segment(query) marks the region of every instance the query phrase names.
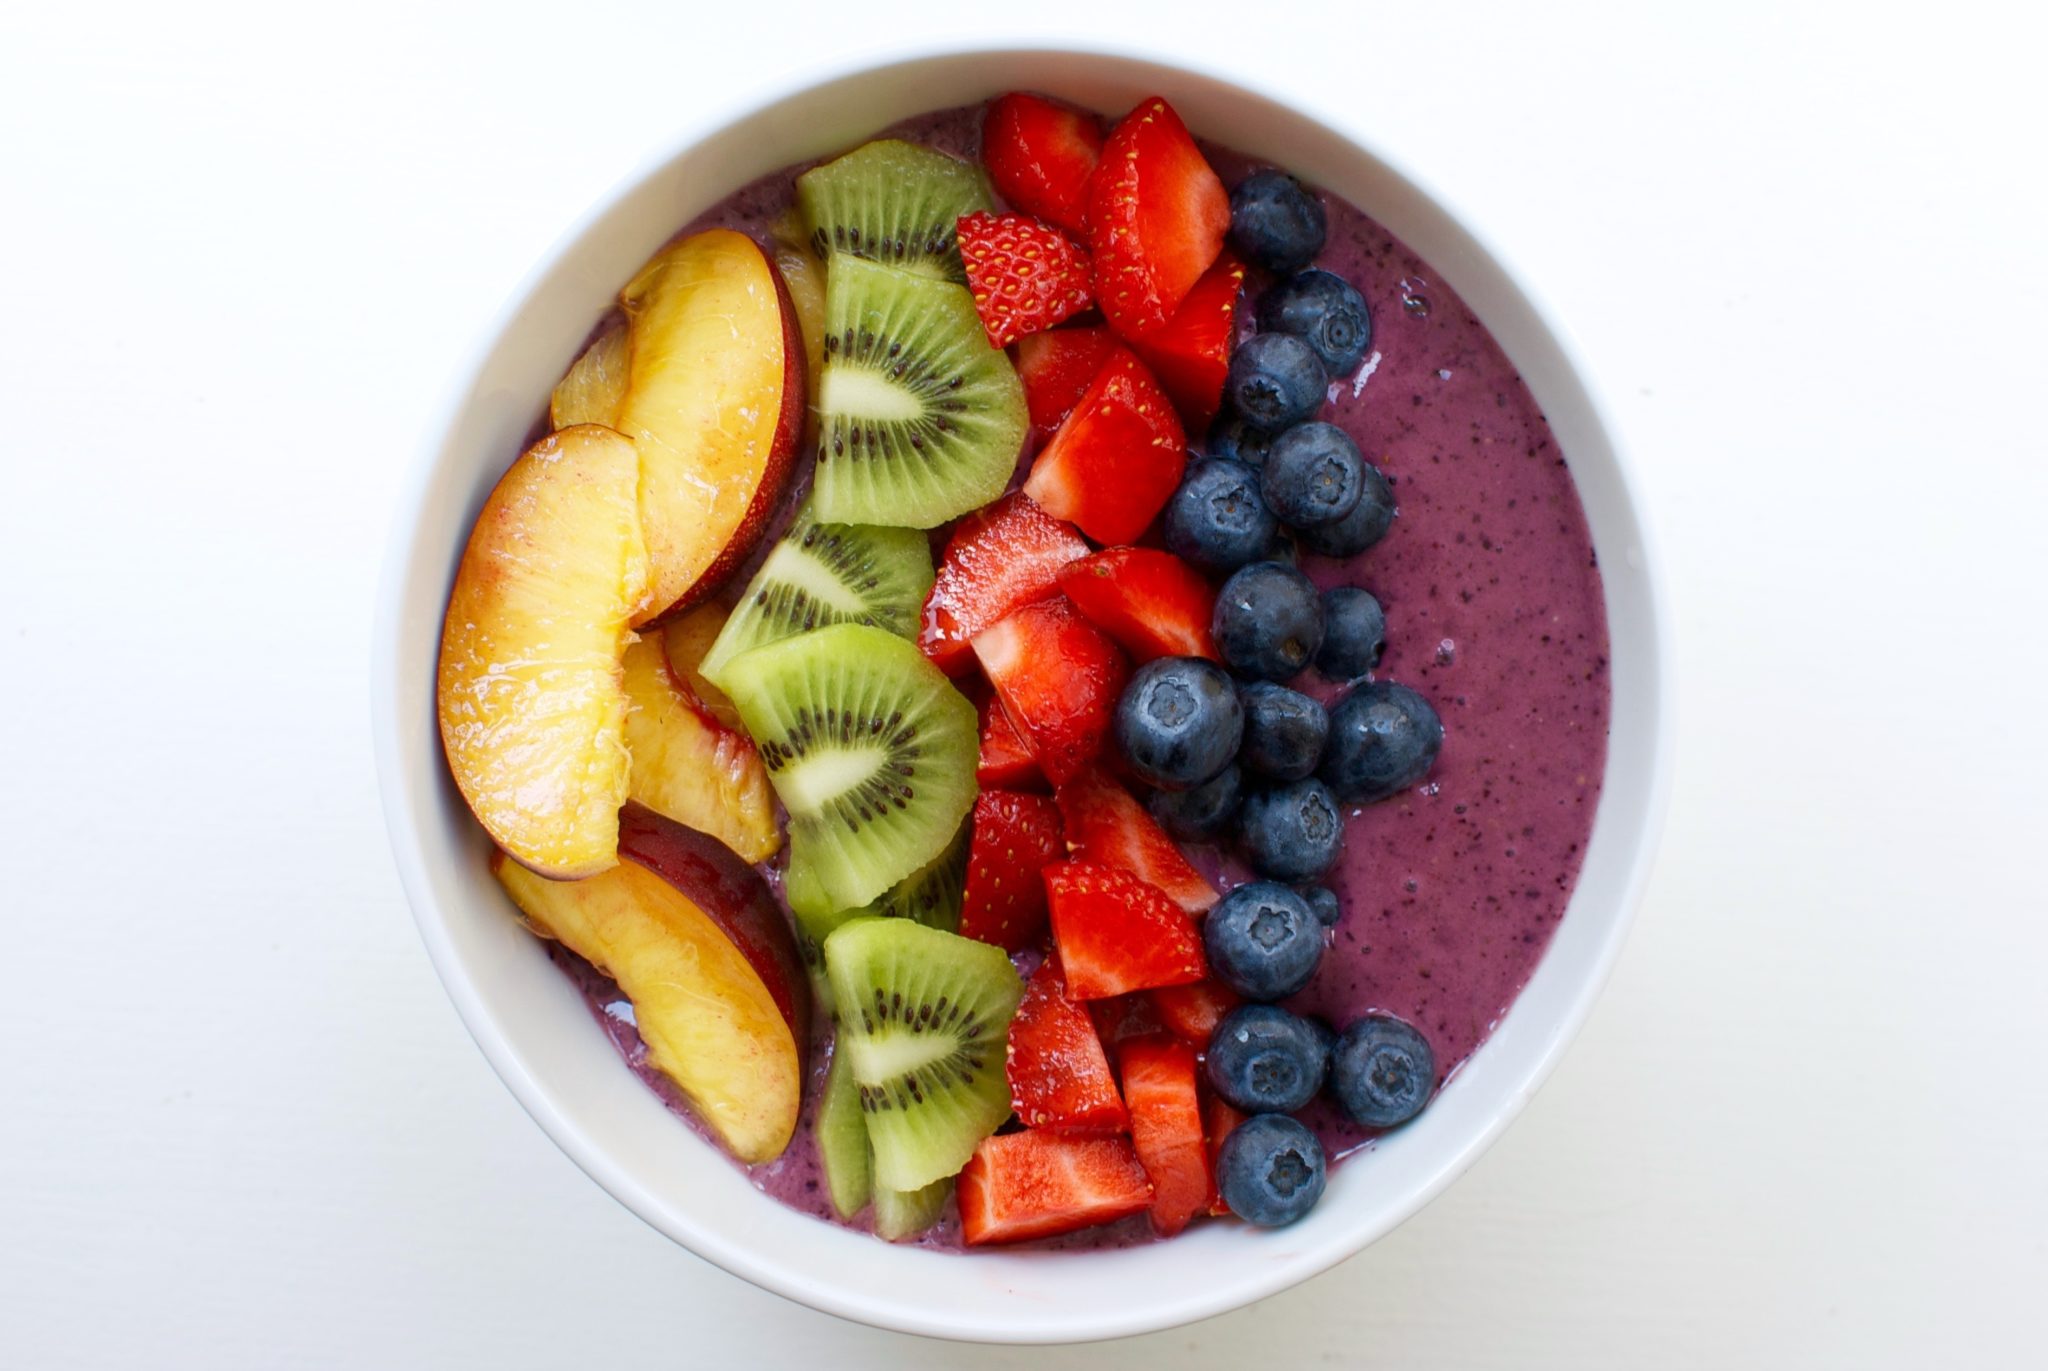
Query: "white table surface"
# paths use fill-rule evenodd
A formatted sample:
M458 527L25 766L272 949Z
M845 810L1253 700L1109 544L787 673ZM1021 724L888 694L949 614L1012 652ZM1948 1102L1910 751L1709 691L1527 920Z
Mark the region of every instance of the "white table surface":
M1976 6L1588 5L1229 6L948 7L935 18L877 0L798 22L790 7L630 3L298 6L0 6L0 838L9 854L0 1017L0 1367L749 1365L1597 1367L2039 1365L2048 1235L2048 899L2043 896L2048 456L2041 423L2048 301L2040 29ZM484 1066L430 972L388 861L367 748L365 662L371 588L395 493L450 371L505 293L570 220L672 130L799 69L909 33L971 34L981 14L1015 34L1072 27L1240 69L1365 134L1467 210L1571 320L1638 456L1674 584L1684 724L1669 841L1637 931L1585 1036L1519 1125L1441 1201L1355 1261L1253 1309L1131 1344L1046 1351L956 1348L855 1328L757 1291L660 1239L566 1163Z

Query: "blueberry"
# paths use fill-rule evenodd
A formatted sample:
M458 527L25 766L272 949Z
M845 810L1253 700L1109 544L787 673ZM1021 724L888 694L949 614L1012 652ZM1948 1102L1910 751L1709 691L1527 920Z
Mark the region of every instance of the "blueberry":
M1432 1049L1417 1029L1402 1020L1388 1015L1370 1015L1352 1024L1338 1039L1333 1056L1332 1087L1338 1100L1352 1120L1369 1127L1390 1128L1408 1121L1423 1109L1435 1088L1435 1069Z
M1364 467L1360 498L1349 514L1335 521L1301 530L1301 542L1308 551L1324 556L1345 557L1356 555L1375 544L1386 534L1395 514L1392 490L1382 474L1369 464Z
M1240 744L1244 714L1232 680L1219 666L1200 658L1170 657L1150 661L1135 673L1121 695L1114 718L1114 733L1125 758L1139 778L1167 790L1186 790L1207 781L1229 764Z
M1429 703L1408 687L1385 681L1359 684L1331 711L1331 734L1318 774L1338 799L1347 804L1371 803L1389 797L1419 782L1430 771L1444 739L1441 721Z
M1385 647L1385 616L1376 597L1359 587L1338 587L1324 592L1322 599L1325 627L1324 641L1315 661L1320 671L1334 679L1350 679L1365 675L1379 664Z
M1236 413L1252 428L1269 433L1278 432L1314 416L1325 398L1327 379L1320 360L1305 341L1289 333L1257 334L1240 342L1230 358L1225 391Z
M1322 1087L1326 1074L1331 1043L1324 1030L1274 1004L1244 1004L1232 1010L1218 1023L1207 1049L1205 1069L1210 1086L1230 1105L1247 1113L1292 1113L1304 1107Z
M1164 540L1169 550L1190 563L1213 572L1228 573L1261 556L1278 536L1278 523L1263 501L1256 471L1239 461L1210 457L1192 464L1167 506L1164 518Z
M1253 867L1261 876L1288 881L1312 880L1322 875L1334 862L1343 840L1343 816L1333 795L1323 782L1310 777L1247 796L1241 804L1238 820L1240 838Z
M1321 1143L1307 1127L1286 1115L1264 1114L1248 1118L1230 1132L1218 1153L1218 1182L1221 1196L1232 1212L1247 1222L1264 1227L1278 1227L1295 1221L1312 1209L1323 1193L1327 1178L1327 1162Z
M1341 919L1341 906L1336 893L1324 885L1297 886L1297 891L1324 927L1335 927Z
M1242 779L1239 767L1233 763L1202 784L1184 791L1157 790L1149 799L1149 808L1154 818L1171 837L1186 842L1210 841L1221 837L1228 829L1237 812L1241 795Z
M1211 425L1203 451L1210 457L1237 460L1256 469L1265 461L1273 436L1250 427L1239 417L1233 414L1219 418Z
M1262 495L1279 522L1295 530L1306 529L1338 521L1354 509L1364 493L1366 466L1353 440L1341 429L1329 423L1309 422L1288 429L1275 439L1260 475Z
M1236 673L1254 679L1285 680L1297 675L1318 652L1324 635L1320 601L1314 587L1300 571L1279 562L1255 562L1234 572L1220 589L1212 617L1212 634L1225 662Z
M1317 354L1331 380L1348 376L1361 364L1373 335L1368 309L1362 296L1349 282L1325 270L1304 271L1267 290L1260 298L1257 315L1260 331L1289 333L1303 338Z
M1286 886L1270 881L1255 881L1232 889L1206 916L1203 926L1205 948L1213 973L1238 994L1252 1001L1277 1001L1302 990L1313 976L1324 952L1324 929L1302 898Z
M1271 682L1257 681L1244 686L1239 693L1245 710L1240 760L1246 768L1271 778L1290 781L1310 776L1318 764L1330 725L1325 709L1312 698Z
M1294 272L1312 262L1325 245L1326 215L1320 200L1283 172L1268 170L1251 174L1232 191L1230 239L1244 256L1275 274Z

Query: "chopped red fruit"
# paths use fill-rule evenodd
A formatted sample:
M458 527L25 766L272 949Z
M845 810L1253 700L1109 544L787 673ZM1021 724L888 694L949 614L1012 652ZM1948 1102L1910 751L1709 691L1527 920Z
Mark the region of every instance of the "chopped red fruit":
M1204 1091L1203 1118L1206 1141L1212 1172L1216 1169L1221 1149L1229 1134L1247 1117L1218 1095ZM1223 1216L1232 1213L1218 1192L1213 1198L1209 1212L1213 1215Z
M1104 144L1100 126L1094 115L1027 94L1014 92L992 102L984 122L982 144L983 159L995 189L1009 204L1079 235L1085 235L1089 182Z
M1163 99L1154 96L1140 103L1111 133L1090 186L1088 236L1095 263L1096 297L1111 325L1127 338L1139 336L1163 326L1221 252L1230 221L1228 194L1179 117Z
M1130 1143L1123 1139L1082 1137L1045 1130L1031 1130L987 1137L959 1175L957 1192L964 1240L971 1245L1043 1238L1117 1220L1146 1210L1151 1202L1151 1185Z
M928 658L950 674L958 674L973 661L969 643L974 636L1025 604L1056 595L1058 567L1089 552L1088 545L1073 528L1051 517L1023 493L1013 493L959 521L947 545L925 603L918 643Z
M1127 664L1115 643L1081 615L1062 597L1025 606L974 637L971 644L1002 705L1045 776L1056 786L1080 774L1101 752L1108 737L1116 704L1128 674Z
M1172 554L1152 548L1111 548L1066 564L1057 572L1061 589L1078 610L1108 633L1141 663L1163 656L1194 656L1219 659L1211 634L1215 593L1206 578Z
M1187 459L1185 434L1170 401L1145 366L1125 349L1115 351L1044 449L1038 453L1023 489L1053 517L1070 520L1099 543L1133 543L1144 533L1178 485Z
M993 695L980 706L981 717L979 758L976 775L977 783L985 789L1037 789L1043 786L1043 777L1024 742Z
M1128 872L1161 892L1188 914L1204 913L1220 897L1137 800L1099 767L1063 783L1056 782L1055 797L1061 812L1068 844L1075 858Z
M1150 1214L1156 1232L1169 1237L1183 1230L1194 1216L1208 1211L1217 1197L1213 1162L1206 1145L1197 1088L1196 1051L1186 1043L1166 1036L1129 1039L1119 1045L1119 1060L1135 1150L1154 1188Z
M1068 999L1057 959L1049 957L1030 979L1009 1031L1007 1067L1014 1112L1027 1127L1048 1127L1072 1132L1123 1133L1131 1123L1109 1067L1108 1058L1087 1009Z
M1044 796L990 789L978 795L972 813L972 834L959 928L960 934L1015 951L1037 941L1045 928L1046 907L1040 869L1063 854L1062 822L1056 805Z
M1092 304L1090 264L1084 248L1059 230L1028 215L978 212L960 217L955 230L971 295L991 345L1000 348L1025 336L1045 331Z
M1057 428L1092 383L1119 345L1110 330L1097 326L1058 329L1031 335L1017 342L1015 365L1024 386L1029 419L1036 428L1048 432Z
M1226 251L1195 285L1169 319L1158 329L1131 339L1131 346L1164 386L1190 428L1205 428L1219 410L1235 335L1237 310L1246 267Z
M1120 869L1076 860L1047 866L1043 872L1054 939L1072 999L1089 1000L1157 987L1191 983L1204 979L1208 972L1200 935L1191 918L1156 889Z
M1206 1049L1220 1020L1243 1001L1229 988L1215 981L1204 981L1193 985L1159 988L1148 993L1162 1023L1178 1037L1197 1049Z
M1135 992L1129 994L1087 1001L1086 1006L1101 1040L1109 1049L1125 1038L1158 1034L1164 1027L1148 992Z

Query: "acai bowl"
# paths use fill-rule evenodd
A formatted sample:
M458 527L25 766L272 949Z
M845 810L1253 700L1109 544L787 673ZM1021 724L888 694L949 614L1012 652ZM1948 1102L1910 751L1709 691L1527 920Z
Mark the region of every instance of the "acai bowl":
M1262 96L1213 78L1111 54L1015 51L930 55L809 84L709 133L688 137L569 236L518 295L459 389L404 510L387 572L374 679L378 754L394 848L430 954L484 1053L547 1132L602 1185L657 1228L737 1274L820 1309L903 1331L991 1341L1063 1341L1148 1331L1227 1310L1305 1279L1378 1237L1432 1196L1507 1124L1578 1026L1613 959L1645 874L1663 799L1667 730L1661 618L1637 507L1609 432L1561 337L1485 249L1413 184L1340 135ZM1350 1131L1326 1097L1298 1111L1335 1157L1314 1208L1278 1228L1208 1218L1154 1242L1147 1212L1050 1240L959 1249L957 1199L924 1241L890 1243L827 1221L812 1115L828 1071L793 1014L801 1116L791 1136L772 1125L739 1144L762 1158L751 1170L678 1116L679 1092L649 1089L644 1048L607 980L526 931L492 868L493 843L451 776L436 706L445 614L472 527L509 466L547 432L556 386L615 319L620 290L665 249L712 232L748 238L773 262L797 173L893 134L971 164L985 102L1015 91L1095 113L1112 148L1120 120L1157 97L1192 134L1228 190L1259 167L1280 168L1321 194L1328 216L1328 260L1366 297L1374 333L1356 364L1330 381L1311 421L1344 429L1389 483L1396 516L1381 539L1352 558L1293 557L1317 589L1362 585L1384 602L1386 655L1367 674L1415 688L1441 714L1445 741L1428 772L1392 797L1343 806L1347 841L1329 882L1346 900L1313 984L1286 1002L1338 1030L1371 1009L1417 1025L1439 1060L1427 1108L1391 1132ZM800 438L758 540L717 569L707 603L741 601L790 527L812 455ZM1053 494L1088 558L1128 543L1164 555L1163 508L1136 527ZM1186 843L1187 862L1220 896L1250 876L1241 842ZM1025 482L1066 421L1023 415L1012 459ZM1246 334L1281 275L1251 264L1233 335ZM1184 462L1168 485L1179 491L1211 440L1198 415L1179 415ZM1106 1024L1100 999L1089 1012L1115 1080L1123 1075L1122 1020ZM1014 701L970 682L970 736ZM1292 684L1336 713L1347 687L1313 669ZM959 528L937 519L927 576L942 579ZM1544 667L1535 615L1571 625L1553 667ZM1143 797L1149 787L1098 737L1120 793ZM774 907L786 910L785 851L764 860ZM1498 790L1518 798L1490 829L1472 817ZM531 862L557 877L586 870L554 851ZM1490 903L1516 911L1484 926L1457 911ZM1008 478L959 511L986 519ZM1015 965L1035 977L1034 952L1058 941L1040 931ZM1109 633L1128 682L1140 652ZM1137 1042L1175 1038L1157 1019L1136 1025ZM832 904L867 894L839 869ZM1088 307L1050 332L1104 324ZM761 421L770 448L782 423Z

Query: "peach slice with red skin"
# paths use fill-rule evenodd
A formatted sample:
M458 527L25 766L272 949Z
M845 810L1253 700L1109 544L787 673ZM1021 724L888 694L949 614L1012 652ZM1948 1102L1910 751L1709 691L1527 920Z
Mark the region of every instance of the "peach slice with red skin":
M657 813L718 839L746 862L757 863L773 855L782 846L767 771L752 740L744 733L722 726L673 672L661 636L641 639L627 648L623 660L624 684L629 704L625 724L631 763L630 798Z

